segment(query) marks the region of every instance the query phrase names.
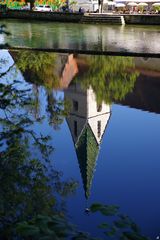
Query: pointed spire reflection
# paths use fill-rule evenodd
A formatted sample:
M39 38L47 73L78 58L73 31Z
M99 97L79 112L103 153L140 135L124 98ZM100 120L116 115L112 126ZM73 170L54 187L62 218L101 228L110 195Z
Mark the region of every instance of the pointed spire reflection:
M67 121L72 137L74 143L77 156L83 184L86 199L89 199L91 187L96 165L96 161L99 153L100 145L102 141L103 136L111 114L110 105L105 104L103 101L101 105L97 105L95 93L91 87L87 90L83 90L80 85L80 84L76 83L69 86L65 93L65 98L70 100L72 103L72 109L69 116L67 117Z

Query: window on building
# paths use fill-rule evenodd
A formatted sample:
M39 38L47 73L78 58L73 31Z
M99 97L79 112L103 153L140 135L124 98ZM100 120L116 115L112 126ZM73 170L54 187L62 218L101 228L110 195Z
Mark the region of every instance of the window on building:
M97 124L97 133L99 139L101 135L101 121L98 121Z
M74 100L73 101L73 109L74 111L78 111L78 102Z

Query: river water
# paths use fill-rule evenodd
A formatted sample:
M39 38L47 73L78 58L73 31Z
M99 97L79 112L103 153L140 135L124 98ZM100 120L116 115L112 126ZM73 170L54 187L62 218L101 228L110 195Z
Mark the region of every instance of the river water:
M34 120L33 130L42 134L47 134L51 136L50 144L55 148L51 156L51 167L63 173L63 180L74 179L78 184L75 193L65 198L65 205L71 222L77 225L79 229L102 239L160 239L160 224L159 220L160 212L160 191L159 187L160 177L160 142L160 58L101 56L60 53L53 53L26 51L0 51L1 65L1 83L9 84L18 79L17 89L31 88L36 104L27 112ZM7 28L12 34L7 40L13 46L43 48L49 48L99 50L108 49L116 51L156 52L160 46L157 40L159 35L159 27L134 27L86 25L51 23L21 22L7 20ZM105 217L98 213L93 214L88 210L92 203L96 203L119 206L117 217L126 216L134 222L140 229L138 235L133 234L130 238L123 234L131 225L120 226L115 223L115 215ZM111 227L102 229L96 227L102 222L109 223ZM44 122L39 124L38 119L44 115ZM0 130L6 129L2 120ZM5 117L1 106L0 117ZM17 108L14 112L15 116L21 110ZM1 202L5 201L5 195L1 195ZM33 155L40 157L40 153L36 151ZM103 232L109 232L107 237ZM6 37L1 40L6 41ZM4 145L1 151L5 149Z
M44 48L55 49L62 49L90 51L97 51L101 52L108 51L116 52L145 53L160 53L160 44L158 40L160 36L160 26L141 26L127 25L123 26L119 25L103 25L79 24L47 22L36 22L38 21L29 22L22 20L1 20L2 24L6 24L8 30L12 35L1 40L1 42L8 42L11 46L22 47Z

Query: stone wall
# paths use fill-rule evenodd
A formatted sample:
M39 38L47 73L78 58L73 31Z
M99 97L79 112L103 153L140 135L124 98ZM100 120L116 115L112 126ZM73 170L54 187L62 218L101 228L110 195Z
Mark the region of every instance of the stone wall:
M53 21L62 22L70 22L77 23L82 22L80 23L86 22L86 15L85 13L85 18L83 13L72 13L52 12L43 12L15 10L9 10L5 12L0 12L0 18L7 18L24 19L43 20ZM154 14L155 15L147 14L143 14L125 15L121 14L125 17L124 18L126 24L133 24L152 25L160 25L160 15ZM114 17L122 16L120 15L118 13L118 16L115 14L115 15L103 15L103 22L100 18L100 16L95 16L90 19L93 23L97 22L97 18L99 23L104 22L109 23L113 23L113 17L116 16ZM107 17L106 21L105 22L104 18ZM94 20L95 17L95 22Z
M83 15L83 13L71 13L53 12L40 12L34 11L22 10L8 10L8 11L0 13L0 18L9 18L22 19L26 19L43 20L55 21L62 22L80 22Z
M142 15L138 14L134 14L136 15L124 15L124 19L126 24L134 24L149 25L160 25L160 15L151 15L147 14L149 15L143 14L145 15L140 14Z

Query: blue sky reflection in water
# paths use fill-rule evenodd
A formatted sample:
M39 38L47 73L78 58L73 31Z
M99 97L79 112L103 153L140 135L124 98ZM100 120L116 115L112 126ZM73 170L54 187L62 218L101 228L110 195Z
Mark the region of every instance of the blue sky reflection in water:
M94 227L103 221L103 217L99 214L91 215L87 215L84 211L86 207L95 202L107 204L114 204L120 206L120 212L128 215L139 225L144 235L154 239L160 234L160 226L159 222L160 210L160 192L159 188L160 176L159 172L160 166L159 158L160 158L159 146L160 130L160 105L159 107L160 78L159 59L128 58L122 57L111 57L59 54L54 54L54 65L45 65L49 68L40 76L35 74L34 69L30 68L28 64L22 66L19 57L23 55L16 52L2 52L0 57L7 56L9 60L8 64L15 61L16 65L15 68L20 69L17 76L21 82L25 80L28 84L33 84L34 93L38 92L38 96L40 104L39 109L39 113L45 113L47 120L45 126L36 125L38 129L53 136L52 142L55 149L53 156L53 166L64 173L63 179L73 178L79 181L79 187L75 195L68 198L67 203L68 214L71 216L72 222L80 226L80 229L91 233L96 236L104 236ZM58 100L62 100L67 99L70 103L70 114L65 118L58 122L58 128L54 121L53 124L48 125L49 115L45 111L48 101L51 103L51 96ZM50 71L51 66L54 73L55 78L48 78L53 75L47 75ZM11 80L13 68L5 77ZM95 62L97 65L97 75L92 75L94 72ZM101 65L105 69L98 69Z

